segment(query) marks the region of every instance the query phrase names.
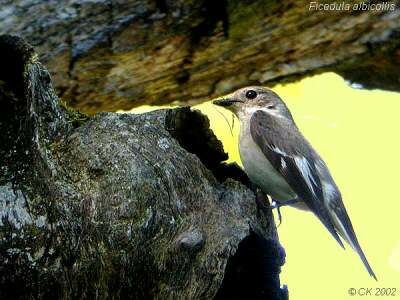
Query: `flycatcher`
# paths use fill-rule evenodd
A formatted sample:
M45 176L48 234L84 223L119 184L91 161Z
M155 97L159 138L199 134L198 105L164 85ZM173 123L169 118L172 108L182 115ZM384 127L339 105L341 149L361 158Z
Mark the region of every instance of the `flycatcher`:
M225 98L214 101L214 104L221 106L233 112L240 119L239 150L244 169L251 181L280 205L289 205L302 209L312 211L319 219L341 246L344 247L339 235L357 252L369 273L376 281L376 277L365 256L358 241L349 217L342 201L341 194L330 173L326 164L298 129L288 108L276 93L263 87L248 87L238 90Z

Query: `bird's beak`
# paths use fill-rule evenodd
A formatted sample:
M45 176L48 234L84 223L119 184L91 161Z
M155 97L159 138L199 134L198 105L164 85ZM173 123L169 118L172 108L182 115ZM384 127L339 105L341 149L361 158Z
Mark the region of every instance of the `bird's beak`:
M213 100L213 104L224 107L227 107L233 104L234 103L230 100L232 99L223 98L222 99L218 99L214 101Z
M238 101L228 98L220 98L222 99L218 99L214 101L213 100L213 104L223 107L228 107L232 105L233 103L238 102Z

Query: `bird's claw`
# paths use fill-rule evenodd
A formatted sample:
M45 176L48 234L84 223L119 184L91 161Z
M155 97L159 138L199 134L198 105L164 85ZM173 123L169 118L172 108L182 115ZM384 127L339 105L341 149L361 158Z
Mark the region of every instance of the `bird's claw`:
M266 196L261 190L257 189L255 190L256 196L256 201L258 205L258 206L265 214L269 214L269 211L273 209L277 209L277 212L279 223L277 226L278 227L281 225L282 221L282 215L280 209L282 206L291 205L301 201L299 198L295 198L290 200L284 201L274 200L276 199L271 198L272 202L269 207L268 207L265 202Z
M272 202L270 206L271 210L273 209L277 209L277 212L279 221L278 228L281 224L282 222L282 217L280 209L283 206L291 205L297 203L301 201L299 198L296 198L282 202L278 200L276 200L272 198Z

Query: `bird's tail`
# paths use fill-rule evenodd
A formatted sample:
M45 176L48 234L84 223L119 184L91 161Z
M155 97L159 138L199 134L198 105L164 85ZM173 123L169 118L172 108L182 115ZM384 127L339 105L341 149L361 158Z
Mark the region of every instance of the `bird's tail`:
M362 250L357 238L351 222L345 209L343 205L340 207L335 209L330 211L330 212L334 225L339 233L358 254L362 261L370 276L377 280L377 278L368 261L363 251Z

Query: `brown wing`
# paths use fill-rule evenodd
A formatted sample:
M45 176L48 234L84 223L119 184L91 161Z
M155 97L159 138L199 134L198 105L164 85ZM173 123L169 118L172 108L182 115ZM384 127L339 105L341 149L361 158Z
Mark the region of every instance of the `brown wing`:
M288 124L281 124L275 121L273 117L260 110L253 113L250 122L250 131L253 139L273 166L282 176L293 190L307 205L310 209L320 220L341 246L344 247L332 222L332 220L324 203L321 181L318 174L313 158L313 150L294 125ZM291 126L289 128L283 126Z

